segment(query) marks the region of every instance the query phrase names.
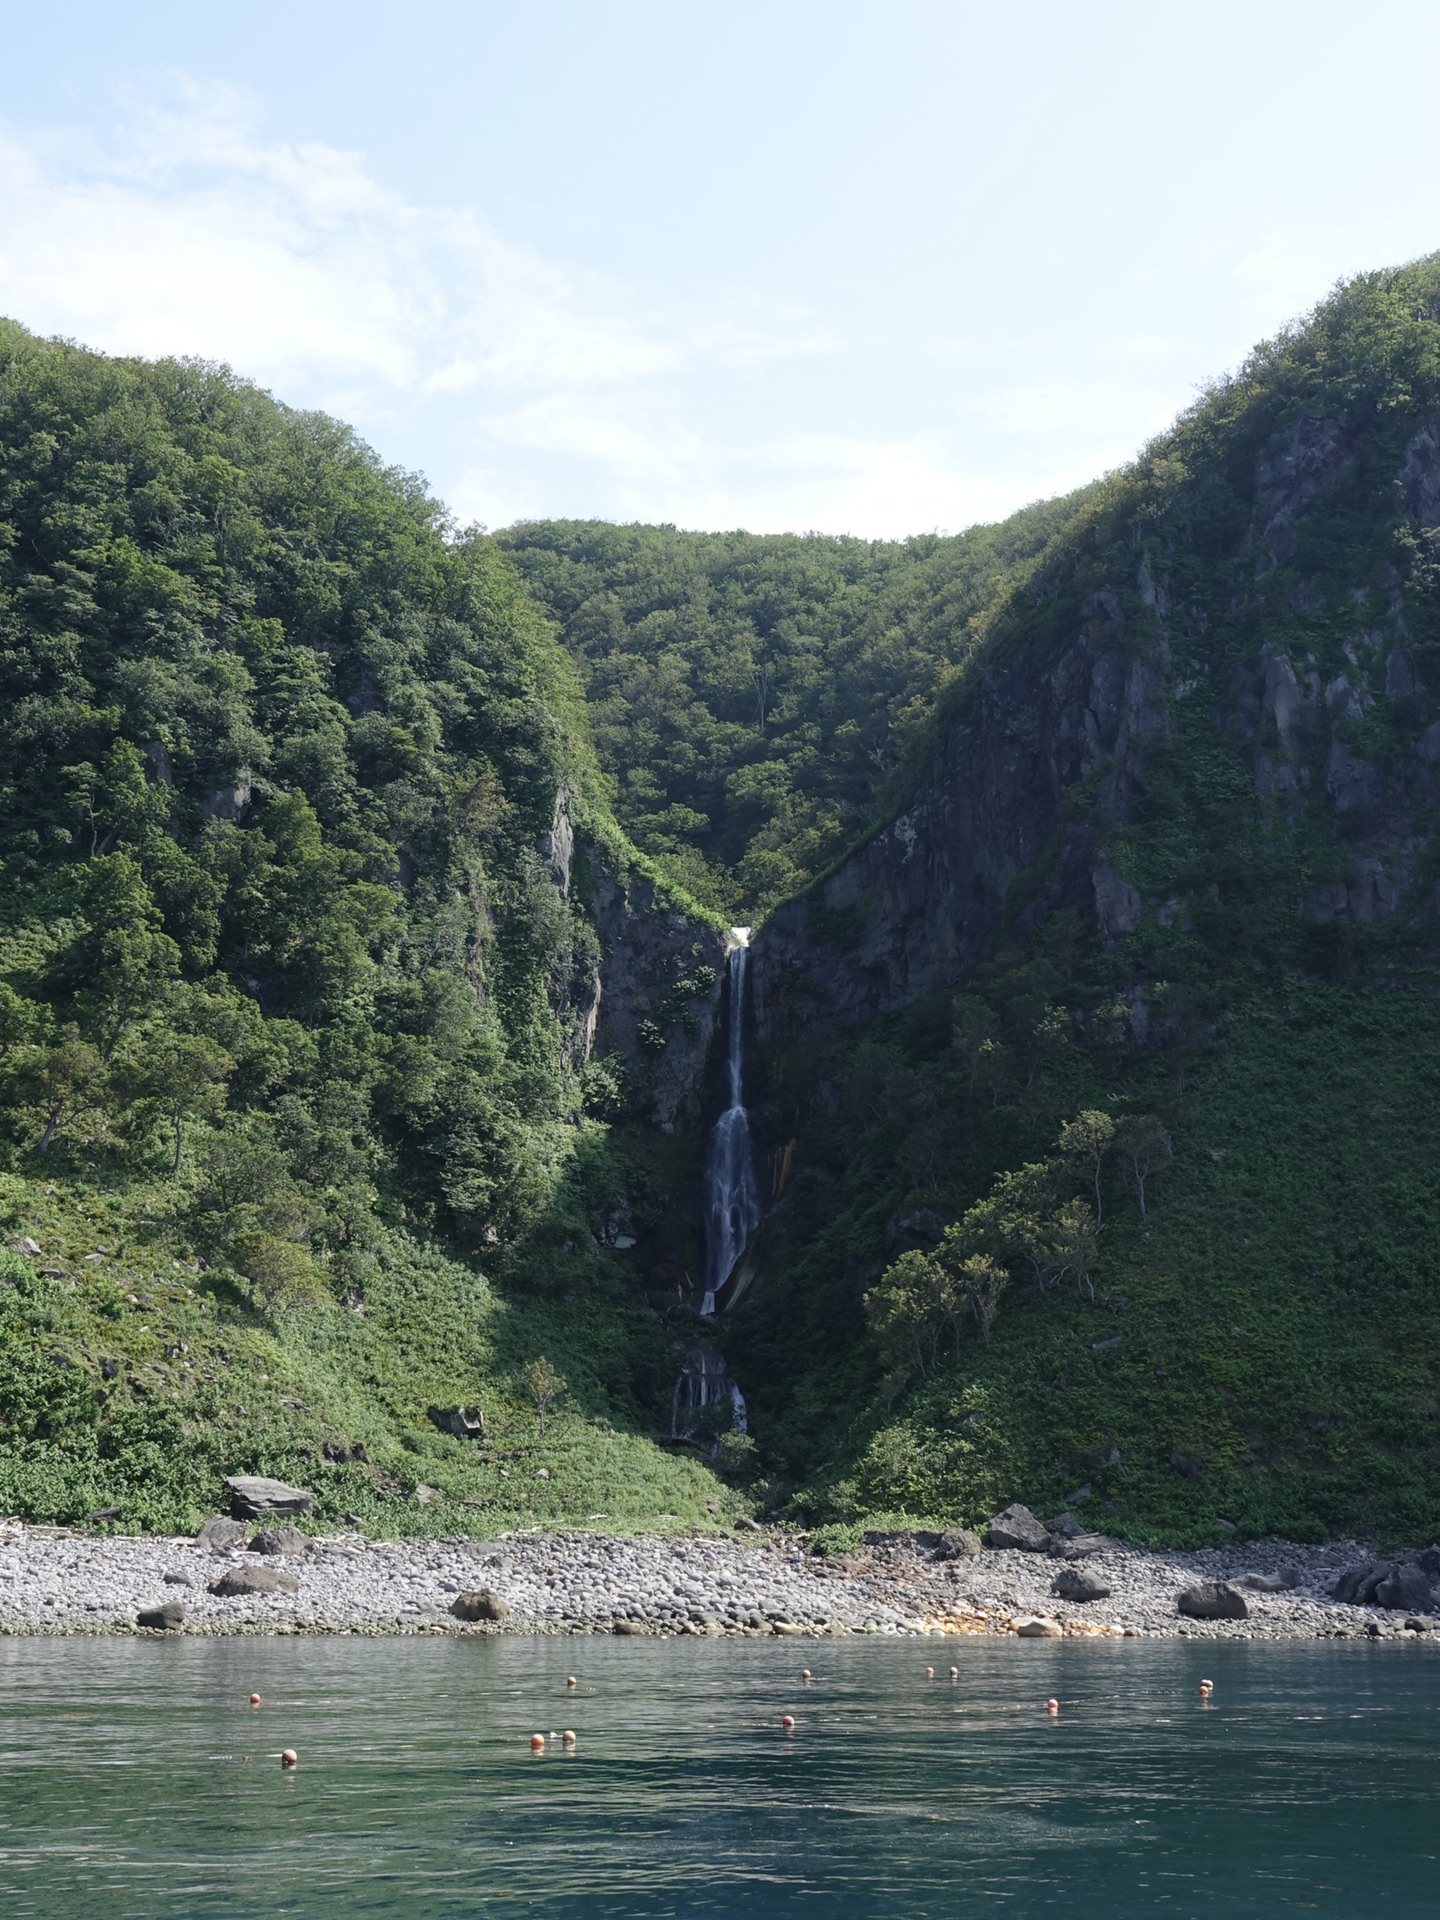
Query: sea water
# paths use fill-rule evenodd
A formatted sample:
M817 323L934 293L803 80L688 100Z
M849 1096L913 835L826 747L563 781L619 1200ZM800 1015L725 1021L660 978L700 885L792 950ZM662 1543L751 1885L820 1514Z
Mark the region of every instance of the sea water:
M173 1916L558 1916L924 1916L1062 1914L1069 1920L1125 1920L1129 1916L1434 1916L1436 1911L1435 1750L1440 1648L1416 1644L800 1640L771 1642L586 1638L154 1638L135 1640L17 1638L0 1642L0 1901L7 1916L166 1920ZM552 1737L569 1727L579 1738L572 1753ZM294 1773L278 1766L285 1746L299 1753Z

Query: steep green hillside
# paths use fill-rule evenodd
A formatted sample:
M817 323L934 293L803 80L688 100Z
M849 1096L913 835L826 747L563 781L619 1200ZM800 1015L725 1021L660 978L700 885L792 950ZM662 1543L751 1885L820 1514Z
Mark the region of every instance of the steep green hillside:
M939 688L972 651L984 613L1024 576L1048 541L1088 496L1084 492L951 537L882 544L822 536L711 534L590 522L525 522L496 536L558 625L583 681L598 758L612 779L618 816L633 839L704 901L744 924L812 879L882 812L907 746L925 725Z
M730 1360L750 1395L761 1459L808 1513L841 1522L884 1509L976 1518L1013 1497L1050 1511L1085 1484L1110 1526L1164 1538L1213 1539L1220 1524L1320 1537L1331 1526L1427 1540L1440 1528L1440 1036L1436 834L1440 786L1440 259L1354 282L1253 360L1086 504L989 624L984 644L934 716L931 751L904 814L808 897L772 916L756 950L763 1142L789 1186L762 1230L758 1277L731 1311ZM1149 1162L1147 1212L1133 1175Z
M626 857L597 793L574 675L519 583L488 541L451 538L438 505L329 419L295 413L212 367L110 360L3 327L0 348L0 1147L7 1257L0 1293L0 1506L58 1519L116 1505L123 1521L175 1525L216 1504L220 1472L269 1467L325 1480L325 1511L374 1508L422 1481L506 1508L497 1474L425 1423L427 1402L474 1402L534 1440L521 1371L542 1354L571 1381L554 1444L575 1458L514 1504L572 1513L692 1508L705 1475L607 1431L663 1419L673 1370L665 1338L590 1223L624 1195L628 1169L584 1111L585 1023L599 943L551 830L577 823ZM322 1456L359 1444L371 1460L329 1470Z

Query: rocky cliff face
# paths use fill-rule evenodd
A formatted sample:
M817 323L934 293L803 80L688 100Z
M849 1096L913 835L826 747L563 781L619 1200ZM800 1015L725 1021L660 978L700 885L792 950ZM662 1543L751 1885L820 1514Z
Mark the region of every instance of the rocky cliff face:
M830 1029L901 1007L933 987L964 981L1002 936L1022 946L1050 916L1069 910L1111 954L1144 932L1186 927L1223 883L1224 848L1192 845L1167 863L1164 838L1175 839L1174 800L1201 761L1218 759L1248 793L1248 829L1273 850L1279 837L1295 850L1286 903L1298 925L1402 922L1422 943L1433 940L1437 908L1433 827L1440 790L1440 679L1435 658L1433 558L1403 575L1398 548L1434 555L1440 510L1440 428L1432 417L1413 420L1399 457L1378 477L1365 422L1302 417L1269 438L1256 459L1250 513L1228 553L1198 564L1179 537L1136 539L1140 515L1124 527L1098 527L1068 560L1073 580L1039 591L1072 604L1015 606L983 659L910 804L813 892L775 912L754 944L755 1019L762 1041L792 1040L807 1025ZM1373 501L1378 480L1395 509L1357 549L1353 525L1357 489ZM1205 822L1181 817L1177 825L1204 840Z

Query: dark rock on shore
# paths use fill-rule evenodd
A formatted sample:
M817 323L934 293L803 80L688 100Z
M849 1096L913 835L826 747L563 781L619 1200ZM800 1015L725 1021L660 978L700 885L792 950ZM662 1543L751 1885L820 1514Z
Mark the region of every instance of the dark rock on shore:
M175 1631L182 1627L185 1616L185 1607L178 1601L170 1601L158 1607L140 1610L136 1615L137 1626L154 1630Z
M1026 1506L1013 1504L988 1522L985 1544L995 1550L1012 1549L1036 1552L1046 1551L1051 1545L1051 1536L1045 1527Z
M1079 1569L1066 1568L1057 1575L1051 1584L1051 1593L1057 1597L1079 1602L1094 1601L1108 1598L1113 1590L1096 1575Z
M1374 1596L1376 1603L1388 1609L1419 1613L1431 1611L1434 1605L1429 1582L1424 1571L1415 1563L1397 1565L1377 1587Z
M1093 1554L1115 1548L1118 1544L1112 1537L1096 1533L1081 1533L1073 1537L1053 1541L1050 1548L1051 1555L1066 1560L1078 1560Z
M510 1605L490 1588L482 1588L458 1594L448 1610L458 1619L470 1622L487 1621L494 1622L504 1620L511 1612Z
M1181 1592L1176 1600L1180 1614L1200 1620L1246 1620L1249 1616L1248 1604L1239 1589L1227 1582L1199 1583Z
M1265 1593L1274 1593L1292 1590L1300 1584L1301 1578L1300 1570L1291 1566L1268 1574L1252 1574L1245 1577L1243 1584L1248 1590Z
M209 1591L218 1597L229 1598L278 1592L299 1593L299 1582L297 1577L284 1568L261 1564L240 1566L231 1569L210 1584Z
M982 1543L977 1533L964 1529L952 1529L942 1533L934 1551L937 1559L946 1561L977 1557L982 1552Z
M255 1534L248 1544L248 1551L265 1555L304 1555L312 1550L312 1543L309 1537L292 1526L263 1530Z
M231 1514L235 1520L255 1520L275 1515L284 1516L311 1512L314 1504L314 1493L263 1476L238 1475L226 1477L226 1483L231 1492Z

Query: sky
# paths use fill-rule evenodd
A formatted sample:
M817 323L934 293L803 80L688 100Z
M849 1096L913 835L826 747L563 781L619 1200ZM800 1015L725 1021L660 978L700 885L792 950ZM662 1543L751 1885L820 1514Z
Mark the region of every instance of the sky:
M1120 465L1250 349L1347 277L1440 247L1440 13L1431 0L1013 0L1005 6L962 0L724 0L530 0L522 7L479 1L190 0L11 2L0 10L0 313L108 352L221 360L286 401L347 418L387 461L422 473L461 523L567 516L897 537L992 519Z

